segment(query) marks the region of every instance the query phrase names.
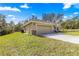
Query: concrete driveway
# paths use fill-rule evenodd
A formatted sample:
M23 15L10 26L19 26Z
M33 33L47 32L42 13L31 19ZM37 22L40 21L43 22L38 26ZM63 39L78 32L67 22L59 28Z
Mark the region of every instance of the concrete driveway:
M51 38L60 40L73 43L79 44L79 36L67 35L60 33L56 34L44 34L42 35L48 38Z

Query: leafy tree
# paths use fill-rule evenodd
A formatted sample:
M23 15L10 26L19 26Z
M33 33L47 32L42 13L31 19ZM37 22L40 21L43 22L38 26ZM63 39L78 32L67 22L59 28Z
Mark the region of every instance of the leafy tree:
M79 17L77 16L74 17L63 22L61 23L63 24L61 24L63 28L68 29L79 29Z
M15 30L15 23L12 21L11 20L9 24L10 26L11 32L14 32Z
M5 15L0 14L0 35L2 35L4 31L4 29L6 25L5 17L6 19Z
M23 24L19 22L20 23L16 24L15 29L15 31L21 31L22 27Z

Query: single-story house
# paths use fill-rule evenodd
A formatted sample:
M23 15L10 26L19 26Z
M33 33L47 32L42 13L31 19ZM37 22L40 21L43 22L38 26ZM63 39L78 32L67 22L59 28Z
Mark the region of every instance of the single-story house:
M45 33L50 33L54 30L53 25L52 23L48 22L36 21L31 21L27 22L24 26L23 24L23 29L25 33L29 33L35 35L39 35Z

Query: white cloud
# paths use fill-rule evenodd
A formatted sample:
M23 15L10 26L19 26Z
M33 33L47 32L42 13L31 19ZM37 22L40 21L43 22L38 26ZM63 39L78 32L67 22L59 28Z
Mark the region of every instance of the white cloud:
M21 12L19 9L14 7L15 8L9 7L0 7L0 10L6 11L4 10L10 11L14 11Z
M8 18L12 20L12 21L16 21L17 18L13 15L8 15L7 19Z
M28 8L30 7L26 4L19 6L22 8Z
M74 14L79 14L79 12L74 12Z
M13 15L8 15L8 17L16 17Z
M73 5L74 8L79 8L79 3L64 3L64 5L63 9L67 9L71 7Z
M69 18L72 18L73 16L74 15L70 15Z
M64 19L70 19L74 16L72 15L67 15L69 16L64 16Z
M64 19L69 18L66 16L64 16Z
M73 3L64 3L64 5L63 9L67 9L71 7Z
M13 15L8 15L8 19L9 18L13 20L17 18Z
M10 18L14 20L18 18L15 17Z

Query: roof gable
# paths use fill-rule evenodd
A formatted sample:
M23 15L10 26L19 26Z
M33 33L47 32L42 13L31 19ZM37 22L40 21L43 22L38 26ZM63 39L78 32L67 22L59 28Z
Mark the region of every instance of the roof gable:
M54 25L50 22L40 21L30 21L25 24L23 25L25 26L30 25L28 24L34 23L38 25L45 25L43 26L50 25L48 26Z

